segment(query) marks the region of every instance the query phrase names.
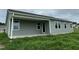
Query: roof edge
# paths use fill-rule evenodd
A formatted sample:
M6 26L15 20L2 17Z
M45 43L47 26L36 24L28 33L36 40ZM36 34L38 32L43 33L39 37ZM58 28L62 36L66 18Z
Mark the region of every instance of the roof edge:
M9 11L22 13L27 14L36 15L37 16L48 17L50 19L54 20L55 18L55 21L60 21L67 22L75 24L77 24L77 22L67 21L69 20L63 20L63 19L50 16L41 15L28 12L21 11L12 9L8 9L7 12Z
M18 12L21 13L34 15L39 16L46 17L53 18L55 18L51 16L41 15L33 13L22 11L12 9L8 9L8 11Z

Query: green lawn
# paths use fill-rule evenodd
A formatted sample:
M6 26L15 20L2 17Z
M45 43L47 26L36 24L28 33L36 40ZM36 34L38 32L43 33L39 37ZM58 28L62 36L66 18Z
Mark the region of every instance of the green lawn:
M2 49L5 50L5 49L10 50L69 50L73 49L74 50L78 50L79 48L79 32L75 33L77 32L73 33L67 34L62 35L64 34L60 35L56 35L52 36L54 35L49 36L45 36L33 37L27 38L29 37L24 38L12 39L14 40L9 39L6 34L2 33L0 35L0 44L5 46L6 47Z

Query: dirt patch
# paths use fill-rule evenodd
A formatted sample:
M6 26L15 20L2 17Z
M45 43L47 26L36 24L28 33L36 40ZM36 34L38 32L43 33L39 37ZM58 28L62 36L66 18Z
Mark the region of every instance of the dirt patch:
M0 49L5 48L5 46L4 45L0 45Z

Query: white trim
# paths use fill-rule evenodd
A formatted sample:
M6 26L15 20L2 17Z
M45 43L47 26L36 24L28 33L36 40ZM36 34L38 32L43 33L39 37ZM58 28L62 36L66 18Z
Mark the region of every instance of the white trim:
M10 19L8 19L9 24L7 25L9 25L8 28L8 36L10 36Z
M49 34L51 34L51 20L49 20Z
M12 16L11 23L11 39L13 35L13 18Z

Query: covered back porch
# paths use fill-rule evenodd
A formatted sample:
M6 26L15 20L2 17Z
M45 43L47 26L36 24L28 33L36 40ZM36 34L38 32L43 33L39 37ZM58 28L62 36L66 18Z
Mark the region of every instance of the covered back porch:
M11 26L9 27L11 28L10 31L11 38L15 38L26 37L38 36L47 35L49 34L49 21L44 19L38 18L32 18L28 17L30 18L27 17L15 16L13 16L10 22Z

